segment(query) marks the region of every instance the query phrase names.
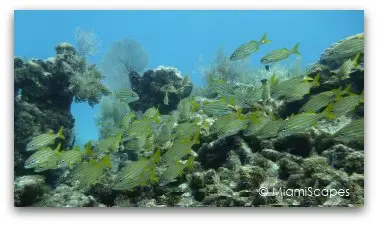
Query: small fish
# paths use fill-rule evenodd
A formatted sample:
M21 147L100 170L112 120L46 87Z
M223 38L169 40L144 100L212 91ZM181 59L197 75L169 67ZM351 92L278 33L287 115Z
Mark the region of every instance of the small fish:
M110 156L108 154L104 156L104 158L99 162L94 161L96 160L91 160L88 162L83 162L77 165L72 171L69 175L68 180L72 183L79 182L79 188L84 190L88 190L91 186L99 182L104 174L104 169L107 168L111 168Z
M334 138L335 140L347 143L354 141L360 142L363 143L364 141L364 118L359 118L361 119L354 120L344 127L334 134Z
M339 69L331 71L339 76L341 80L348 79L350 74L352 73L352 70L358 67L358 60L360 56L360 53L357 53L353 60L349 59L348 59L343 63Z
M223 126L219 131L217 134L217 136L219 139L234 135L238 133L242 130L246 128L247 124L247 123L246 119L237 118L239 119L237 119L230 121Z
M168 91L165 92L164 100L163 101L164 105L169 105L169 102Z
M363 98L363 94L359 95L351 93L349 96L343 97L342 97L333 104L331 112L337 116L341 116L346 114L354 110L358 105L364 101Z
M264 139L269 138L276 137L280 128L284 122L283 120L270 120L260 129L255 133L256 137L260 139Z
M331 104L329 104L329 106L321 113L303 113L296 115L291 116L290 118L284 121L278 131L280 134L289 135L302 132L314 125L316 125L319 120L323 118L335 119L336 117L335 115L330 112L331 108Z
M227 114L232 113L232 110L227 102L223 100L219 100L217 101L211 102L207 102L203 104L202 108L203 112L210 116L222 116Z
M126 150L137 151L142 151L144 148L146 144L147 137L145 136L139 136L127 142L124 146L124 147Z
M172 139L172 135L174 124L175 124L174 121L169 121L162 125L162 126L159 133L158 131L157 137L155 140L155 144L161 147L165 145L166 143Z
M245 116L241 112L239 109L236 113L232 114L225 115L220 117L214 122L210 128L210 132L215 135L217 135L218 138L222 138L233 135L244 129L247 125L247 120Z
M119 134L115 136L111 136L105 139L100 140L97 146L95 147L101 152L107 153L111 152L115 152L117 151L122 139L122 135L120 134Z
M276 62L289 58L289 57L291 54L300 55L299 50L298 52L299 43L298 43L290 50L286 48L282 48L280 49L274 50L268 53L264 56L262 58L260 61L262 64L268 64Z
M128 104L129 103L139 100L139 98L138 94L134 92L134 91L130 89L126 89L122 88L123 89L118 90L115 94L116 97L121 101Z
M315 86L320 86L319 81L320 77L319 73L313 80L312 82L309 81L313 79L312 78L306 77L294 77L284 81L280 82L279 82L275 85L271 87L271 97L275 99L278 99L284 97L294 100L298 100L303 98L303 96L309 93L311 88Z
M211 125L210 129L210 133L215 134L219 133L224 126L230 121L234 120L238 118L238 115L235 113L231 113L233 114L227 114L223 116L218 117L215 122Z
M128 164L118 173L113 186L112 185L112 189L117 190L131 190L139 186L144 186L150 183L157 182L158 180L155 173L156 165L160 157L160 151L157 151L150 159L142 158L135 162L132 162Z
M354 56L358 53L364 53L364 35L365 34L361 33L350 38L342 40L341 42L334 44L331 48L327 49L325 55L324 53L322 57L321 56L322 60L327 61L341 59L350 58Z
M123 118L121 122L121 128L123 129L127 129L132 122L136 119L136 114L133 112L131 112L129 113L123 117Z
M85 153L84 151L82 152L81 153L80 147L76 146L74 149L66 151L61 153L61 156L59 160L58 161L58 167L61 168L73 168L73 166L81 162L82 160L82 158Z
M190 119L192 114L192 108L191 99L189 98L185 98L181 100L178 106L179 117L179 121L186 121Z
M151 132L151 121L150 121L146 119L141 119L143 120L136 120L131 124L129 128L126 132L128 137L138 137L143 135L148 136Z
M173 144L169 150L162 155L161 160L161 164L165 165L169 165L170 164L175 163L179 160L191 153L192 151L191 147L194 143L194 141L190 140L185 140L177 139Z
M194 156L191 156L189 159L184 162L180 160L175 163L168 165L160 177L159 181L159 186L163 186L175 181L176 181L176 178L182 175L185 168L189 168L193 167Z
M299 112L311 112L315 113L317 112L328 105L333 101L336 100L336 96L335 92L338 90L334 90L332 91L328 91L320 93L311 97L309 101L308 101L300 108Z
M40 172L49 169L56 169L58 166L57 161L59 160L60 156L60 152L61 144L59 144L56 148L55 150L51 149L50 147L46 147L41 149L37 151L29 157L26 160L24 164L24 168L29 169L34 168L36 172Z
M143 116L142 117L147 119L151 119L157 116L159 116L159 112L158 109L157 109L153 107L148 109L143 113Z
M192 122L194 123L182 123L177 126L174 130L174 135L175 139L179 139L183 140L185 139L198 140L198 139L200 132L201 127L197 125L196 122Z
M311 83L307 80L305 80L297 85L298 86L295 86L292 93L286 93L286 97L292 100L298 100L302 99L305 95L309 94L312 87L320 86L319 80L320 76L319 73L314 79Z
M267 37L266 32L261 39L262 40L258 41L252 40L242 45L234 51L230 57L230 61L234 61L246 58L252 53L258 51L260 45L267 44L271 42L270 40L267 40Z
M254 111L248 119L246 128L243 132L243 135L246 136L256 135L257 132L265 126L265 124L269 122L270 120L270 118L266 115L263 113L259 111Z
M50 132L39 135L33 138L32 139L27 145L26 147L26 151L34 151L44 147L46 147L55 143L56 138L65 139L64 135L63 134L63 127L61 127L57 133Z
M253 104L253 103L258 101L259 100L253 101L256 99L252 96L250 96L251 93L256 94L253 87L247 87L245 88L240 88L235 90L233 95L229 98L229 102L231 106L236 107L234 106L239 106L243 108L250 108Z
M232 95L233 91L230 85L226 81L221 79L213 78L210 77L209 82L209 86L212 92L216 93L219 96L223 96L228 97Z

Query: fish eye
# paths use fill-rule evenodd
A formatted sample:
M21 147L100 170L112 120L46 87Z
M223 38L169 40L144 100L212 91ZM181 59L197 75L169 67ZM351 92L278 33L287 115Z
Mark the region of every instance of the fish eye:
M31 164L34 164L35 162L35 160L33 160L32 159Z
M66 161L62 160L61 159L61 163L64 163Z
M283 128L282 131L286 131L286 128Z
M34 144L32 144L29 146L34 147Z

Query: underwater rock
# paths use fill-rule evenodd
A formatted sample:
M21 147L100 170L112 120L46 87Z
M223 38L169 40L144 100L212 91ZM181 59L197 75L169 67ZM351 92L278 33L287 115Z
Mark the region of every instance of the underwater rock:
M344 170L349 174L353 173L353 172L361 174L365 173L364 172L364 153L359 151L354 151L345 157L345 165Z
M302 133L301 133L285 136L278 137L278 138L274 140L274 145L276 150L283 152L287 152L293 155L301 156L304 157L309 157L313 149L313 145L314 141L309 133L304 132Z
M21 176L16 178L14 182L14 206L19 207L31 206L34 203L39 200L40 197L48 190L48 186L46 186L44 177L39 175L27 175L25 176Z
M62 184L53 190L45 194L41 199L41 200L32 206L43 207L67 207L71 208L84 207L96 207L104 205L99 205L94 197L85 194L75 186L70 186Z
M337 144L322 152L322 155L328 158L329 161L332 166L337 169L345 169L343 170L349 174L356 173L364 174L364 156L363 152L352 148L342 144Z
M198 153L198 157L199 159L202 163L205 168L215 168L220 167L223 163L227 162L228 154L228 152L236 148L237 148L240 143L237 138L236 139L234 135L229 137L215 140L209 143L205 143L199 148Z
M193 88L193 84L189 81L186 83L180 71L173 67L158 66L155 70L148 70L142 76L135 72L130 72L129 75L133 90L139 95L139 100L129 104L134 111L145 111L149 108L154 107L158 108L161 114L167 114L173 110L177 109L177 106L180 100L189 96ZM167 97L167 102L164 104L165 97Z

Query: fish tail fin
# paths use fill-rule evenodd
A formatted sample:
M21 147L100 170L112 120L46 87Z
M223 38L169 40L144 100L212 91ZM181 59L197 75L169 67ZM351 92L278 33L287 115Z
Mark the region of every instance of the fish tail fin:
M104 157L100 162L101 165L105 165L107 168L111 168L112 166L110 158L110 155L108 154L104 156Z
M151 157L152 161L156 164L159 163L161 158L160 157L160 150L159 150Z
M154 183L158 183L159 181L159 180L156 174L156 167L154 167L151 172L150 179L151 182Z
M59 138L64 140L65 138L63 134L63 129L64 129L62 125L59 130L57 135L58 137Z
M186 164L187 168L191 170L193 169L194 157L195 156L191 155L188 160L187 160L185 164Z
M351 94L352 93L351 90L352 84L351 83L347 85L343 92L343 93L347 94Z
M360 103L364 103L364 90L360 95Z
M320 74L317 74L314 79L313 82L315 87L316 86L320 86L319 79L320 81Z
M86 144L84 148L84 153L87 155L91 155L92 153L91 145Z
M59 152L61 148L61 143L59 143L55 149L56 152Z
M271 76L270 81L270 85L273 86L277 85L279 80L278 79L278 78L275 73Z
M330 119L336 119L336 115L331 112L333 107L333 104L331 103L325 108L326 109L322 112L324 116Z
M362 53L357 53L354 58L352 62L353 62L353 65L355 68L358 67L359 64L358 63L359 58L361 54Z
M295 45L292 49L291 51L293 54L300 55L300 52L298 51L299 45L299 43L295 44Z
M337 101L341 99L343 92L341 89L342 88L337 88L339 89L335 89L331 90L335 96L335 100Z
M265 32L264 34L260 41L261 44L266 44L271 42L272 41L267 39L267 35Z

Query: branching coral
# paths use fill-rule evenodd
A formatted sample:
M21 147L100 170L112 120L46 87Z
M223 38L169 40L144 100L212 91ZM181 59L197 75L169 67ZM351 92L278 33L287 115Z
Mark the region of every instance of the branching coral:
M101 113L98 118L97 120L97 124L99 128L100 134L101 137L104 138L108 137L115 129L119 124L123 117L129 113L130 109L128 105L123 103L122 103L113 96L107 96L102 99L101 104Z
M76 74L70 78L70 85L69 89L74 93L74 98L76 102L83 102L87 101L90 106L94 106L94 105L99 103L99 101L103 95L107 95L111 93L110 92L105 85L101 82L104 78L97 68L93 66L81 72L76 72Z
M75 32L75 39L77 43L78 49L78 53L84 56L95 55L100 44L101 43L97 40L96 33L95 35L94 31L85 31L80 28L77 28Z

